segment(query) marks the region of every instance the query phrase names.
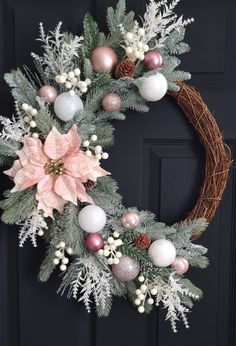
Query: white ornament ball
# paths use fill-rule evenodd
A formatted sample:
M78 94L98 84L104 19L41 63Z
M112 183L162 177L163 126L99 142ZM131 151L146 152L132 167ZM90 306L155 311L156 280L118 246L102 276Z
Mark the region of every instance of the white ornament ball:
M55 99L54 106L54 110L56 114L57 117L61 120L66 122L72 120L72 119L77 112L83 109L83 105L82 101L78 95L73 95L72 96L70 92L65 92L61 94Z
M79 219L78 217L80 227L86 232L90 233L94 233L98 232L102 230L106 223L106 215L102 208L98 206L94 205L88 205L81 210L79 214Z
M169 241L165 239L160 239L155 241L149 246L148 252L154 264L155 265L159 267L167 267L172 264L176 257L176 250L173 244Z
M139 91L140 95L148 101L158 101L162 98L163 98L166 93L168 89L168 85L167 81L165 77L162 73L158 72L156 74L149 77L145 77L144 76L142 85L139 87Z

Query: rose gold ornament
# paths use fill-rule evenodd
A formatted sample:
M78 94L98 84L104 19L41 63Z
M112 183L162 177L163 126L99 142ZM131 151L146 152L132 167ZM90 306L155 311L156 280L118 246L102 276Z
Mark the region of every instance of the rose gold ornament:
M138 261L128 256L124 256L124 254L120 259L119 263L117 264L113 264L112 266L112 270L113 274L118 280L126 282L131 281L137 277L139 273L140 270L140 266Z
M102 105L105 111L110 112L118 112L120 110L121 106L121 101L120 96L114 93L109 93L104 97L102 101Z
M53 103L56 98L58 94L57 90L52 86L48 85L44 85L46 86L41 87L39 91L39 95L48 103Z
M118 63L118 58L116 52L111 48L106 46L102 46L94 49L91 56L91 61L95 72L108 72L112 73L116 67Z
M101 235L97 233L91 233L86 237L85 242L86 246L89 251L94 252L95 252L102 248L104 244L103 239Z
M140 218L136 211L130 211L124 214L123 213L122 220L122 224L124 228L129 229L133 229L137 227L140 223Z
M175 271L177 275L182 275L188 271L189 267L189 263L186 258L180 257L176 257L176 258L172 264L171 265L171 266Z
M153 70L159 68L163 65L163 58L160 52L158 51L150 51L146 53L144 62L147 70Z

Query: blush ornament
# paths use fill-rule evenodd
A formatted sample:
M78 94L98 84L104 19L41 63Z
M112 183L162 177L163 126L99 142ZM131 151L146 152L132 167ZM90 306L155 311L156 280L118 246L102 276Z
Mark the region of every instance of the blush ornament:
M150 51L146 53L144 62L146 70L152 70L157 69L161 67L162 67L163 63L163 58L160 52L158 51Z
M101 46L94 49L91 55L91 62L93 66L94 71L97 72L107 72L112 73L115 69L118 63L118 58L116 52L111 48L107 46Z
M58 93L56 89L52 86L48 85L45 85L39 89L39 93L40 97L44 99L45 101L46 102L50 104L53 103L58 95Z
M85 244L87 248L90 252L95 252L99 250L104 247L104 243L103 239L101 235L97 233L89 233L85 240Z
M158 267L167 267L173 263L176 257L176 250L173 244L173 243L168 240L164 239L158 239L153 242L150 246L148 250L148 252L154 264Z
M56 97L54 104L54 110L57 117L61 120L65 122L72 120L75 114L79 111L83 109L83 103L79 96L75 94L76 95L72 95L68 92L65 92Z
M177 275L181 275L185 274L188 270L189 268L189 264L188 260L182 257L176 257L171 266L175 271Z
M140 270L140 266L138 261L128 256L124 256L124 254L120 259L118 264L113 264L112 267L112 271L114 275L118 280L126 282L134 280L138 275Z
M115 93L109 93L104 97L102 101L102 105L105 111L110 112L118 112L120 110L122 101L119 95Z
M156 74L151 76L142 78L142 84L139 88L139 92L142 97L148 101L158 101L164 97L168 89L168 83L165 77L162 73L158 72Z
M130 211L123 214L121 222L122 222L123 227L130 230L136 228L140 223L140 218L137 212L133 211Z

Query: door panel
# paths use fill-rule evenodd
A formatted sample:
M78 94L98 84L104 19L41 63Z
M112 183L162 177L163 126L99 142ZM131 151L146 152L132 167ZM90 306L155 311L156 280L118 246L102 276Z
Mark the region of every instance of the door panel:
M87 314L82 305L59 296L55 293L60 281L55 274L47 284L42 285L36 279L44 251L43 241L36 250L29 243L22 249L17 248L17 228L1 225L0 240L0 346L72 346L76 345L87 346L126 346L130 345L143 346L170 346L175 345L190 346L234 346L236 341L235 299L236 281L235 269L236 263L236 240L235 235L236 219L235 204L236 186L236 173L234 167L230 173L229 182L222 203L206 233L198 241L209 248L210 267L203 271L190 269L189 277L205 291L204 299L194 306L190 319L191 329L187 331L180 326L178 335L172 334L169 324L164 321L163 311L156 310L148 316L139 315L129 302L122 299L115 299L110 317L103 319L97 318L95 314ZM192 128L174 102L169 96L163 100L150 105L150 112L142 115L129 111L126 122L115 122L115 145L110 151L110 158L106 164L106 168L111 171L117 180L126 205L149 209L155 213L158 219L170 223L183 219L193 206L197 197L203 175L204 159L204 152ZM187 29L186 40L192 47L192 51L183 58L183 69L193 72L192 84L200 89L204 98L215 115L232 153L232 157L236 161L236 124L235 107L236 85L236 48L235 44L236 26L234 22L236 9L236 1L211 0L203 1L183 0L177 11L187 16L194 16L197 22ZM43 21L47 29L53 28L59 20L63 21L63 29L77 33L81 32L83 15L90 10L100 25L104 27L105 8L110 5L115 5L116 1L101 0L97 1L50 0L46 1L0 0L0 75L12 68L25 64L32 66L29 52L39 50L39 46L35 39L38 34L38 22ZM10 116L14 108L8 89L1 78L0 83L0 113ZM140 14L145 11L145 1L127 0L127 7ZM1 175L1 192L9 187L9 179Z

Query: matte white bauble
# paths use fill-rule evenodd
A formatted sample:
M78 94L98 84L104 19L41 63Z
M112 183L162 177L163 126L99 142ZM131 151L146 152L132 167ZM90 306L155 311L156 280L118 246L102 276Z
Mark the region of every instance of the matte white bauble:
M140 95L148 101L157 101L164 97L168 89L168 85L167 81L165 77L162 73L157 72L155 75L152 75L148 77L144 77L142 83L143 84L139 87L139 91Z
M169 241L165 239L158 239L151 244L148 250L148 252L154 264L155 265L159 267L166 267L172 264L176 257L176 250L173 244Z
M66 122L72 120L75 114L82 109L83 109L83 105L82 101L78 95L72 95L68 92L65 92L56 97L56 98L54 102L54 110L57 117L61 120Z
M98 206L93 205L89 205L85 207L80 211L78 219L80 227L86 232L90 233L94 233L98 232L102 230L106 223L106 215L102 208Z

